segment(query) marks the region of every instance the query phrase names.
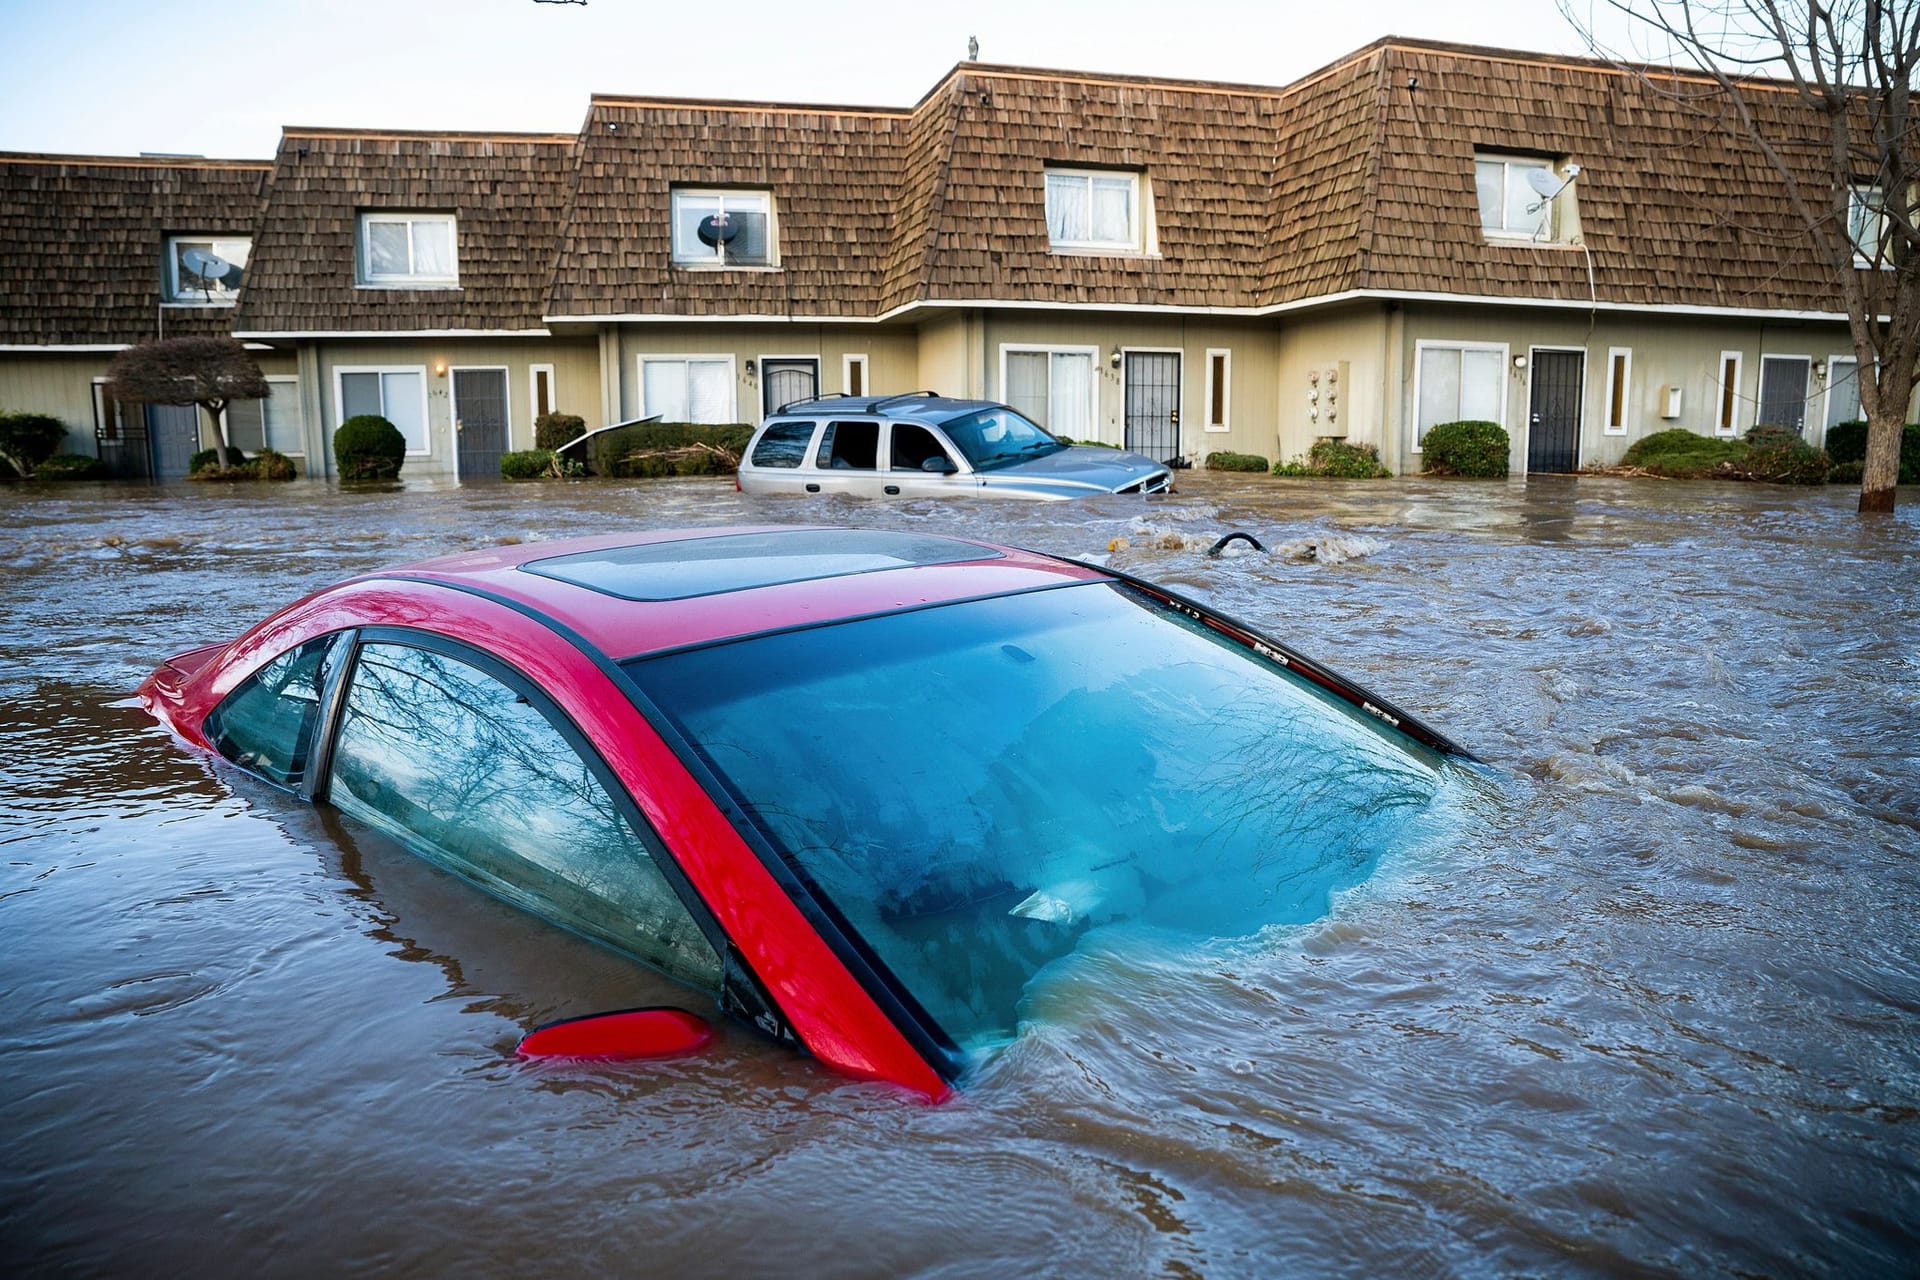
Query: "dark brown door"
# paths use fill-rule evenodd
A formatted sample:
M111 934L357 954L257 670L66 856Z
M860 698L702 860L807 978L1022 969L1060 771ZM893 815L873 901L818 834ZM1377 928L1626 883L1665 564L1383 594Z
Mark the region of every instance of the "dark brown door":
M458 472L461 479L499 479L501 458L507 446L507 376L505 370L493 369L456 370L452 373L455 422L458 445Z
M1584 360L1584 352L1535 350L1532 356L1532 381L1527 468L1529 472L1568 473L1579 470L1579 436Z

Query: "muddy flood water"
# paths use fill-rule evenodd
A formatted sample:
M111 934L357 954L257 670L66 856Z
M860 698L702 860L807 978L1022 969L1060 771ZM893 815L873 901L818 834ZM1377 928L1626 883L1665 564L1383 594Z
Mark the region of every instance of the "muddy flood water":
M1920 1260L1920 492L1893 519L1859 520L1852 492L1604 480L1319 485L1199 474L1175 497L1036 507L747 500L721 480L346 492L327 486L0 486L0 1268L12 1275L604 1274L677 1276L1916 1275ZM1049 989L1017 1036L938 1107L841 1077L732 1023L705 1054L664 1064L591 1067L517 1060L518 1036L553 1018L648 1003L696 1003L662 977L500 904L348 822L183 749L129 695L155 663L350 573L454 550L624 528L809 521L958 533L1098 559L1214 603L1419 713L1489 762L1451 837L1392 851L1321 920L1149 955L1101 954ZM1208 560L1205 545L1230 528L1252 531L1271 551Z

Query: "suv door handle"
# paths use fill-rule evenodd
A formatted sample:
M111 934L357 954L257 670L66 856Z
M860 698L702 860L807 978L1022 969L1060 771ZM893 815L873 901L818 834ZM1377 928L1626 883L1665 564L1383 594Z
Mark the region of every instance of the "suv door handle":
M819 483L807 482L804 487L806 492L811 493L817 493L821 491Z
M897 495L901 492L898 485L889 484L884 486L884 492L888 495Z

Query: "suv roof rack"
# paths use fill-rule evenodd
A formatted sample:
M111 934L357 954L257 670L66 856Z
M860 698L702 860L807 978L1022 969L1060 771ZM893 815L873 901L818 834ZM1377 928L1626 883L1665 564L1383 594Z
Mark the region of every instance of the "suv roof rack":
M931 390L923 390L905 393L901 393L876 399L868 408L867 412L878 413L886 406L898 401L920 398L939 398L939 393Z
M790 401L777 406L772 412L776 414L780 414L789 412L800 406L824 400L839 398L849 398L849 393L843 392L827 392Z

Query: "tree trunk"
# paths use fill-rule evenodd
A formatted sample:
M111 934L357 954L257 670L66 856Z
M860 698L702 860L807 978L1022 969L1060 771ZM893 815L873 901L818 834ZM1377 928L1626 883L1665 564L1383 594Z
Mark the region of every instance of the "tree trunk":
M217 441L216 449L221 470L230 469L233 465L226 424L223 414L224 404L217 408L209 404L201 405L209 414L216 429Z
M1862 513L1889 513L1894 511L1904 427L1904 401L1896 408L1883 403L1879 412L1869 416L1866 453L1863 466L1862 485L1858 509Z

